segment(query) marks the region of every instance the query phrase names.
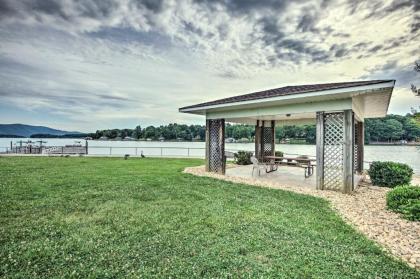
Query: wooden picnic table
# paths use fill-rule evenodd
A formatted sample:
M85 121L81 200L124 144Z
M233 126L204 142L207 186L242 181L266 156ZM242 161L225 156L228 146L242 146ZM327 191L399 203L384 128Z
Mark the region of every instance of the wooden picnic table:
M313 173L313 169L315 165L311 163L316 161L316 159L298 157L268 156L264 156L264 159L274 160L273 161L272 163L267 163L270 165L270 169L268 172L276 171L279 165L293 166L297 167L301 167L305 169L304 176L305 174L305 178L310 177ZM282 161L286 160L286 162Z
M294 157L287 157L271 156L264 156L264 158L269 159L279 160L298 161L308 161L312 162L317 160L315 159L308 158Z

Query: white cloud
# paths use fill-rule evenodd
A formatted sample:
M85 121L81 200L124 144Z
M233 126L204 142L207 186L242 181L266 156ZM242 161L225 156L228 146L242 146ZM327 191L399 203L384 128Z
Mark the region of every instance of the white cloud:
M0 98L10 105L36 114L40 111L75 124L74 129L90 129L111 127L116 125L133 126L140 122L145 125L173 122L202 122L201 118L178 113L177 108L185 105L276 86L376 78L396 78L400 81L391 104L391 112L403 113L420 101L409 93L409 81L420 83L419 78L408 69L419 53L416 38L419 32L411 29L416 20L414 2L406 1L397 10L395 1L371 1L354 6L353 1L263 1L258 3L231 1L229 6L217 1L136 1L90 1L81 2L69 1L5 1L0 32Z

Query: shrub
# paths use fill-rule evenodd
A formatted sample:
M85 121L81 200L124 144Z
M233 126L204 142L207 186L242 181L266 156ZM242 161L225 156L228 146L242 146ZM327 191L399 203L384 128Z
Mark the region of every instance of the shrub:
M392 210L396 212L401 213L406 218L410 220L420 221L420 186L400 186L388 192L386 200L387 205L388 209Z
M410 220L415 221L420 221L420 201L418 200L416 201L414 201L408 205L402 208L402 213L404 217Z
M281 151L275 151L275 156L278 157L283 157L284 155L285 154Z
M368 172L373 184L378 186L389 187L393 188L399 185L405 185L410 183L413 172L412 168L405 164L393 162L382 162L376 161L372 163Z
M252 163L251 160L251 156L253 156L253 152L245 151L238 151L238 152L234 154L234 159L236 164L241 165L248 165Z

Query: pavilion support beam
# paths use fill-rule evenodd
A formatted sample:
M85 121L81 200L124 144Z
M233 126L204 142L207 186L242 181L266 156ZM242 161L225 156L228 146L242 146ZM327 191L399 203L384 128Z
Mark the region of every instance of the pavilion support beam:
M354 188L354 170L355 150L354 137L355 133L354 120L354 112L350 110L327 112L317 112L316 119L316 161L317 159L316 170L317 174L316 181L317 189L322 190L333 190L340 191L344 193L351 193Z
M207 119L206 122L206 171L211 172L215 172L221 174L225 174L226 165L225 154L225 119Z
M207 119L206 120L205 140L205 171L208 172L210 171L209 164L209 152L210 147L209 143L210 133L209 129L210 123L211 120Z
M353 182L354 168L353 166L354 160L354 115L352 110L344 110L344 133L343 156L343 187L342 189L343 193L351 193L353 190Z
M259 120L257 120L255 128L255 157L259 160L261 160L261 156L262 152L261 153L262 147L262 134L261 121Z
M267 156L275 156L275 120L270 121L258 120L255 127L255 157L261 162L265 160L264 157Z
M271 143L271 150L272 156L275 156L275 122L273 119L271 122L271 136L272 134Z
M358 122L358 125L356 126L357 132L356 132L358 136L357 137L357 142L355 143L357 146L357 167L356 171L359 173L362 173L363 171L364 151L364 122L360 121L362 122Z
M317 174L316 181L316 188L320 190L324 190L324 112L317 112L316 117L316 176Z

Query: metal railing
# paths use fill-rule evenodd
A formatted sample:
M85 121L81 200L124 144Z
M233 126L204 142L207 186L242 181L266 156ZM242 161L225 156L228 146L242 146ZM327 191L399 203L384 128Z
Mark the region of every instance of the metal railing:
M24 149L19 149L7 147L0 147L0 154L33 155L53 155L76 154L82 154L90 156L122 156L126 155L135 156L164 157L180 157L203 158L205 157L205 148L195 147L186 147L142 146L135 147L121 146L89 146L87 148L83 147L76 149L74 147L58 146L43 147L41 152L37 146L37 152L24 152Z
M104 146L103 146L89 146L88 151L88 156L122 156L127 154L131 156L138 156L163 157L185 157L204 158L205 154L205 148L191 147L173 147L153 146L131 147Z
M78 148L66 146L43 146L41 151L39 147L33 147L32 149L38 152L18 152L21 151L30 149L24 149L5 147L0 147L0 153L5 154L18 154L47 155L84 154L90 156L122 156L126 155L135 156L141 156L160 157L180 157L205 158L205 147L185 147L163 146L135 146L131 147L127 146L91 146L90 144L86 150L84 146ZM234 153L244 149L229 149L231 148L225 150ZM303 154L284 153L285 156L298 156ZM314 155L308 155L309 157L314 158ZM82 152L78 149L83 149L83 152ZM252 152L254 150L246 150Z

